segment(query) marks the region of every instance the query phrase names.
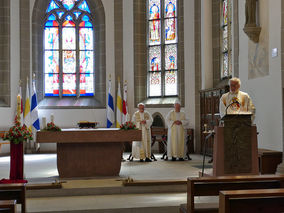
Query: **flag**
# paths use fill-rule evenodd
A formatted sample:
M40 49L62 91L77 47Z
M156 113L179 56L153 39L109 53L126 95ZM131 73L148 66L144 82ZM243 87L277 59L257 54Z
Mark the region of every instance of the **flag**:
M122 101L120 87L120 82L118 82L117 100L117 105L116 120L116 127L119 128L121 126L122 122Z
M40 124L38 114L37 98L36 94L35 81L33 81L32 88L31 106L31 122L33 126L36 130L40 130Z
M107 112L107 128L109 128L113 125L114 121L114 112L113 97L111 94L111 80L109 80L109 88L108 97Z
M24 123L30 131L31 133L32 131L32 127L30 113L30 103L29 90L28 81L27 79L26 95L25 107L24 112Z
M123 124L128 121L128 112L127 97L127 83L125 83L124 88L123 103L123 108L122 113L123 111L122 118L122 122Z

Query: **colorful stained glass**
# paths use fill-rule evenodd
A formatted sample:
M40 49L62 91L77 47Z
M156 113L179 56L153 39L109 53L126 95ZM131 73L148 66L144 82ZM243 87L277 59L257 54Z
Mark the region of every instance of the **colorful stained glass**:
M230 75L229 74L229 62L228 53L224 53L223 58L223 77Z
M80 74L80 96L93 96L94 94L94 79L93 74Z
M59 52L57 51L46 51L44 52L45 66L45 73L59 73Z
M71 10L74 6L76 1L79 1L77 0L60 0L65 8L68 10Z
M56 9L60 8L58 6L54 1L55 0L52 0L49 5L48 9L45 11L48 13L51 11L55 9Z
M229 24L228 23L228 1L227 0L223 0L223 12L222 10L223 14L222 13L223 17L222 23L223 22L222 24L225 25Z
M76 73L76 52L74 51L66 50L68 51L63 51L63 73Z
M80 9L89 13L91 13L88 5L86 1L85 0L77 7Z
M160 24L160 20L156 20L152 21L149 21L149 45L159 45L161 42L161 33Z
M45 96L59 96L59 75L57 74L45 74Z
M165 48L165 69L168 70L177 69L177 45L166 45Z
M64 12L62 11L58 11L57 14L60 19L61 19L61 18L64 14Z
M88 16L84 15L86 16L83 16L82 21L79 26L82 27L92 27L92 24Z
M149 47L149 71L157 71L161 70L161 48L159 46L155 46L153 47Z
M93 73L93 51L80 51L80 73Z
M76 75L74 74L63 74L63 96L76 96Z
M74 12L74 13L77 18L83 13L80 12Z
M162 95L161 92L161 84L162 86L161 79L161 72L149 72L149 96L152 97L157 97Z
M176 0L165 0L165 18L167 18L176 17L177 15L177 4Z
M54 50L59 48L59 39L58 34L59 32L58 27L46 27L44 31L45 37L44 35L45 43L45 49L50 49Z
M175 43L177 42L177 38L176 21L177 21L176 18L169 18L171 19L166 19L164 23L165 23L165 43L167 44L171 43Z
M76 47L76 39L75 28L73 27L63 27L62 32L62 45L63 49L68 50L74 50Z
M149 20L158 19L160 19L160 0L150 0L149 3Z
M223 51L227 51L228 49L228 26L224 26L223 33Z
M174 96L178 94L177 91L177 71L167 71L165 74L165 95L168 96Z
M48 20L46 22L45 27L57 27L58 25L58 24L54 15L50 15L48 18Z
M91 28L80 28L79 31L79 35L80 35L79 39L80 45L80 50L93 50L93 29Z

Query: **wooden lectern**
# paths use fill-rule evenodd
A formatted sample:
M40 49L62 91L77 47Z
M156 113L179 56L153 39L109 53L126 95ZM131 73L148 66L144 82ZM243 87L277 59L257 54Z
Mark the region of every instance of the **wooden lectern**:
M213 155L213 176L240 175L259 175L258 160L257 137L257 130L255 125L252 125L251 118L251 114L230 114L223 117L224 125L215 127L215 133Z

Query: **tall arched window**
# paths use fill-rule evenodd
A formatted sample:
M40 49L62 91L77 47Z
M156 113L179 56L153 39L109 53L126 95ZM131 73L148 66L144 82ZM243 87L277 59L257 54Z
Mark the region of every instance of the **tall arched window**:
M177 59L178 47L178 32L177 34L178 25L177 27L178 21L177 0L148 0L147 12L148 24L148 39L147 43L148 47L148 79L147 83L148 91L148 97L155 97L178 96L178 63Z
M220 39L221 37L221 43L220 48L221 46L221 78L230 77L232 74L232 46L231 37L232 39L231 28L232 19L231 10L231 0L221 0L221 21L221 28L220 33L221 31Z
M46 11L44 33L44 95L47 96L59 97L66 96L94 96L94 41L93 18L86 0L51 0Z

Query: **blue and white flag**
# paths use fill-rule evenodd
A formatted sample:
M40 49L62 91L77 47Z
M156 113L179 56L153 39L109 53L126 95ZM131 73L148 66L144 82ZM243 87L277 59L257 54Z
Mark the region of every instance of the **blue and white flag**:
M35 83L33 80L32 89L31 106L31 121L33 126L36 130L40 130L40 124L38 114L37 98L36 93Z
M111 80L109 80L109 88L108 97L107 112L107 128L110 128L113 124L115 119L114 118L114 111L113 96L111 94Z

